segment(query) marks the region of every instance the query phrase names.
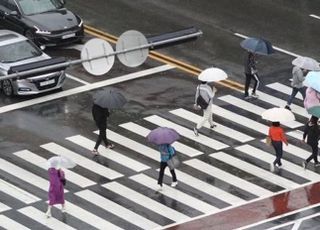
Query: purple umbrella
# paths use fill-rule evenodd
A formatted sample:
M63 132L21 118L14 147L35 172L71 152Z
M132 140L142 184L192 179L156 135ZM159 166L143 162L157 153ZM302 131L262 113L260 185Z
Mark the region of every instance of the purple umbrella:
M150 142L158 145L163 144L171 144L177 140L178 140L180 136L179 135L177 131L171 128L163 127L158 127L150 132L147 137L147 140Z

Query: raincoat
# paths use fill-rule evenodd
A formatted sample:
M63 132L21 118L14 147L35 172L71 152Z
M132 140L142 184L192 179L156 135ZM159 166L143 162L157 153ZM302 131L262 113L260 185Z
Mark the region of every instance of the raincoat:
M48 195L49 203L49 205L62 204L66 203L65 202L64 195L64 189L63 184L61 180L65 178L64 173L62 170L58 170L54 168L50 168L48 171L49 175L49 181L50 183Z

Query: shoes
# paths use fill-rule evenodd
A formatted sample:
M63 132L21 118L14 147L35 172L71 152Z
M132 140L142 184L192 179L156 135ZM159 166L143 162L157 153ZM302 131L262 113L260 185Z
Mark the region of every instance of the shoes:
M218 126L214 124L210 126L210 129L212 129Z
M46 217L49 218L53 215L51 215L51 210L48 210L46 213Z
M66 210L64 206L62 209L61 207L61 212L64 213L66 212Z
M275 171L275 166L272 162L270 165L270 171L273 172Z
M113 149L115 147L114 144L108 144L106 147L106 148L111 149Z
M280 165L279 164L278 169L281 169L282 167L282 165Z
M173 182L171 183L171 187L176 187L178 183L178 181Z
M95 149L93 149L92 152L92 154L97 155L100 153Z
M197 128L196 127L193 129L195 136L199 136L199 134Z
M252 98L251 96L246 96L245 95L244 100L248 100Z
M160 186L158 183L158 191L162 191L163 188L161 184Z
M306 169L307 166L307 162L305 160L303 163L302 161L302 165L303 169Z
M285 108L286 109L290 111L291 111L291 109L289 105L286 105Z
M320 165L319 161L318 163L317 161L314 165L315 167L319 167Z
M259 95L255 94L257 93L253 93L252 92L251 97L255 98L259 98Z

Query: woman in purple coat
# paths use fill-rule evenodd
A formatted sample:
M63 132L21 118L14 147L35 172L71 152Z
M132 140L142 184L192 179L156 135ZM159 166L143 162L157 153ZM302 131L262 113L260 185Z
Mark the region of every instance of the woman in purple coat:
M65 208L64 189L65 177L64 172L60 169L53 168L49 168L48 170L49 176L49 182L50 182L48 194L49 203L48 208L46 215L48 218L51 217L51 209L53 205L57 204L61 204L62 206L61 212L65 212Z

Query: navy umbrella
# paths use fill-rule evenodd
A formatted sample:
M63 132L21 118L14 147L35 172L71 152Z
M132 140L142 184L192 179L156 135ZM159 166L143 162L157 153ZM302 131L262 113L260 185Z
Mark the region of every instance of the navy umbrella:
M94 104L95 104L103 108L114 109L123 107L124 105L127 101L123 95L118 91L114 89L109 89L110 88L100 91L97 92L94 97Z
M275 52L270 42L266 40L258 38L247 38L240 43L241 47L253 53L259 54L262 55L267 55L271 54Z

